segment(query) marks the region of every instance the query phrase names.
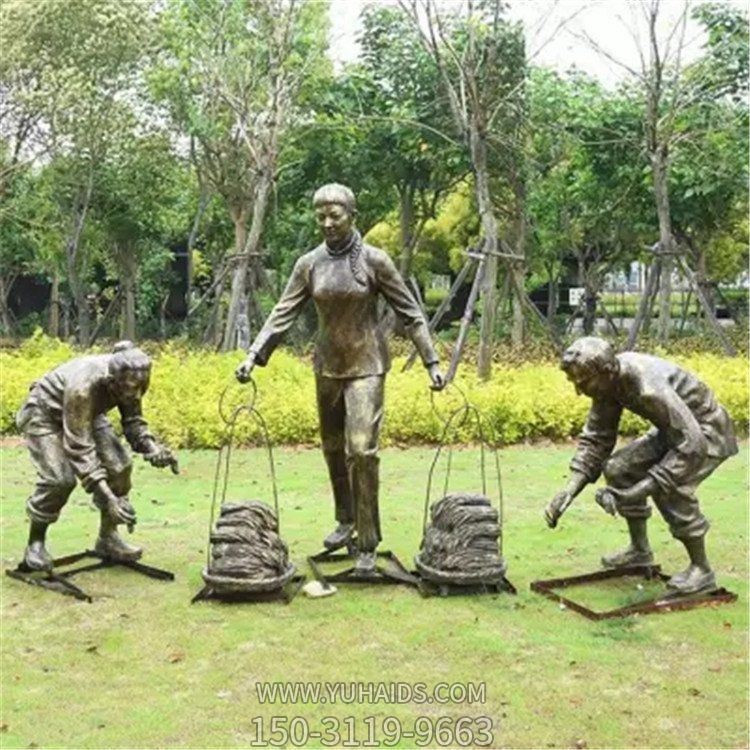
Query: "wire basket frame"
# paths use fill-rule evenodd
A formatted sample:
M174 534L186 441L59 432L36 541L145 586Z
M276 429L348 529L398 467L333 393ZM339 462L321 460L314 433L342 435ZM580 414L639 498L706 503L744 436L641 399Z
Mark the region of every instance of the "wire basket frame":
M248 381L252 389L249 401L233 408L231 412L227 411L225 402L226 396L233 384L232 382L224 388L219 399L218 408L219 415L226 427L224 440L219 450L214 478L208 532L208 540L206 552L207 567L211 564L211 537L215 516L215 511L218 497L221 496L220 505L225 502L229 478L231 457L236 426L240 415L245 412L253 419L260 429L268 456L274 507L279 534L281 529L279 511L278 490L272 444L266 421L255 405L258 393L256 382L252 378Z
M446 416L440 413L435 401L435 391L431 393L432 409L439 421L443 422L443 429L428 474L423 515L423 538L427 531L431 492L434 474L442 452L447 448L447 459L443 491L443 497L447 496L452 467L453 447L452 440L469 419L474 421L480 444L480 470L483 496L490 498L487 491L487 465L486 452L491 451L497 483L497 492L498 518L500 531L499 552L502 557L504 537L504 501L500 463L495 430L478 408L468 400L463 390L453 382L449 386L459 393L463 402Z

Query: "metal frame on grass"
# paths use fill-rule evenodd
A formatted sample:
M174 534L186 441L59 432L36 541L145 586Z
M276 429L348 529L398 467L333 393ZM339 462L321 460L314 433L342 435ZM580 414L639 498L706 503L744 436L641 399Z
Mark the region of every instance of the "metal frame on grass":
M53 560L53 569L46 571L35 571L28 568L22 563L15 569L5 571L8 576L20 581L84 601L93 602L93 597L67 579L77 574L117 566L127 568L146 576L159 580L172 581L175 577L172 572L146 565L136 561L117 560L105 557L91 550L85 551ZM88 558L94 558L97 562L55 573L55 569L71 565Z
M605 611L596 611L557 593L555 589L563 589L571 586L580 585L629 576L640 576L647 580L657 579L663 581L669 580L669 576L661 572L659 564L651 566L634 566L601 570L593 573L567 577L534 581L530 586L531 590L559 603L593 621L645 614L663 613L733 602L737 600L737 595L722 588L706 593L686 596L670 595Z
M325 575L319 566L320 563L339 562L353 559L349 553L337 553L336 549L326 550L307 558L315 578L324 586L334 583L407 585L415 587L419 585L419 579L405 568L397 556L392 551L377 551L375 559L383 559L388 561L387 565L376 565L373 572L358 572L355 567L351 567L337 573Z

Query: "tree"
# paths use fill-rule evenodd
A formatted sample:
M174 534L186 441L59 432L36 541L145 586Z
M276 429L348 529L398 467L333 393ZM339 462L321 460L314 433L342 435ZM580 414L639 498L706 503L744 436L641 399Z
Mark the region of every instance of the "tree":
M616 267L636 258L653 229L649 208L650 197L645 189L640 151L643 136L641 110L627 92L605 90L593 79L576 72L563 77L545 70L534 70L530 80L531 169L529 207L534 232L536 261L546 271L553 299L557 277L572 260L577 268L578 284L584 288L583 327L586 333L593 333L599 294L605 275Z
M14 325L8 303L8 296L16 278L34 264L34 245L30 238L29 223L34 219L30 210L36 201L34 177L29 170L8 169L3 188L3 209L0 213L0 325L2 334L7 336L13 331ZM0 163L7 164L8 160L4 148L0 155L6 157Z
M690 104L679 117L680 142L672 163L672 197L673 223L676 239L686 248L696 273L697 281L710 307L716 306L716 282L733 280L747 266L746 221L748 206L748 88L748 14L723 4L713 3L698 6L692 13L708 31L703 56L685 68L685 89L690 92Z
M293 0L259 0L249 5L245 0L191 0L187 3L171 0L162 18L167 52L152 79L160 98L168 104L174 120L196 142L195 160L201 178L225 199L235 228L235 241L229 305L221 343L222 350L233 348L237 318L246 301L258 320L256 293L263 279L260 252L263 226L277 170L282 137L294 112L296 100L312 70L321 64L325 26L325 4L303 3Z
M465 176L468 167L463 150L448 134L453 129L445 100L436 94L440 89L439 75L408 17L397 8L372 6L364 10L361 65L348 71L347 83L357 98L351 103L359 109L341 114L361 121L368 160L377 166L377 175L385 190L394 188L397 195L400 240L399 269L403 277L411 274L414 253L427 221L435 217L437 205L441 198Z
M61 204L68 213L68 225L64 242L67 280L77 309L79 342L87 344L90 334L87 272L92 267L82 240L96 183L97 168L105 161L110 145L118 130L129 123L133 113L129 103L144 56L150 50L152 26L147 0L137 0L125 4L101 3L96 0L71 0L65 3L49 0L27 3L22 0L10 0L3 4L3 90L11 104L14 120L18 123L26 122L44 137L46 150L53 159L65 158L67 183L60 192Z
M490 376L496 315L499 242L498 219L491 188L490 160L491 140L502 114L522 105L525 65L524 37L521 28L507 20L501 0L467 0L441 8L435 0L400 0L400 5L409 15L415 28L420 30L422 42L432 57L448 100L457 133L467 147L474 177L477 205L482 227L483 252L486 256L482 293L482 312L478 368L480 376L485 379ZM509 269L509 277L519 307L528 299L524 288L525 260L517 249L524 244L522 234L517 237L514 262ZM516 327L513 340L518 341L522 334ZM515 212L521 216L525 209L517 207ZM523 200L518 192L516 198Z
M165 133L151 133L128 139L113 149L99 179L100 188L92 204L92 219L102 229L103 241L108 245L112 274L119 281L121 302L121 317L120 336L131 340L136 338L136 296L139 277L146 261L151 272L162 274L172 254L167 247L168 241L184 223L184 218L177 211L180 188L185 172L173 154Z
M673 235L672 198L670 174L677 152L697 134L691 130L689 113L703 102L714 101L742 86L742 78L747 81L747 60L741 61L736 52L742 48L743 18L745 38L747 27L746 14L732 13L726 6L710 5L697 10L697 14L709 28L709 50L704 60L688 67L684 60L687 25L691 4L684 0L679 7L677 21L664 33L658 28L663 15L663 3L659 0L641 0L636 7L641 12L647 43L639 46L640 67L636 69L612 57L593 39L586 37L594 47L629 72L634 85L633 92L644 104L644 143L651 170L654 201L659 228L658 250L660 258L659 317L658 336L664 342L669 336L671 308L671 282L677 249ZM628 343L632 346L649 302L648 295L644 295ZM727 67L721 72L722 62L733 60L734 70L727 76ZM638 40L638 29L629 28L629 32ZM711 313L707 311L718 334L718 329ZM730 33L719 31L723 24Z

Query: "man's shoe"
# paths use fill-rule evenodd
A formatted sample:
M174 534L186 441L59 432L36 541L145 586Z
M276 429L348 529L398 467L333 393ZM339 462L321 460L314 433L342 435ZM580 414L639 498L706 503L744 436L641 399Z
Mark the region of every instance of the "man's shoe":
M602 565L606 568L618 568L634 566L641 566L652 565L654 560L653 553L649 550L643 551L630 546L628 548L620 552L604 555L601 559Z
M53 569L53 560L42 541L33 541L25 549L22 566L31 571L48 571Z
M716 590L717 586L714 572L712 570L699 567L695 565L691 564L683 571L671 577L666 584L670 594L674 596L678 595L684 596L710 592Z
M333 550L342 547L351 541L354 529L354 525L350 523L339 523L335 530L325 537L323 544L326 549Z
M354 573L357 575L369 575L375 573L376 569L376 551L366 551L364 552L359 552L354 569Z
M129 544L122 539L117 532L112 531L106 535L100 535L96 542L94 550L97 554L105 558L117 561L130 562L138 560L141 556L143 551L141 547Z

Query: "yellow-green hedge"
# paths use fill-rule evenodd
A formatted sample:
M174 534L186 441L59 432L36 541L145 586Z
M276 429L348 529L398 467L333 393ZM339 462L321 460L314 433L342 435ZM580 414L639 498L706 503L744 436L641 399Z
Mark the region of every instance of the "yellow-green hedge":
M242 357L241 353L219 354L185 349L170 344L155 353L151 387L145 399L145 414L154 432L174 447L199 448L219 447L225 429L216 409L219 396L228 385L227 406L237 405L250 394L250 387L235 384L232 373ZM485 416L502 444L540 438L562 439L579 433L588 410L589 400L577 394L554 364L525 365L509 368L496 366L490 383L479 383L470 364L463 364L456 383ZM275 353L268 367L255 369L259 395L257 403L275 444L316 444L318 437L313 373L309 362L282 350ZM386 416L383 432L384 444L435 443L441 436L442 424L433 411L426 373L418 364L407 373L400 373L403 358L397 358L386 383ZM75 354L69 346L36 335L16 350L1 352L0 433L15 433L14 415L33 379ZM748 433L748 361L745 356L733 359L707 354L674 358L714 389L720 402L728 409L740 434ZM259 444L260 434L257 424L244 417L237 423L238 444ZM476 421L468 421L453 434L453 442L470 442L478 437ZM644 421L626 412L621 425L622 434L634 434L646 428ZM456 391L435 395L436 406L446 415L459 400Z

